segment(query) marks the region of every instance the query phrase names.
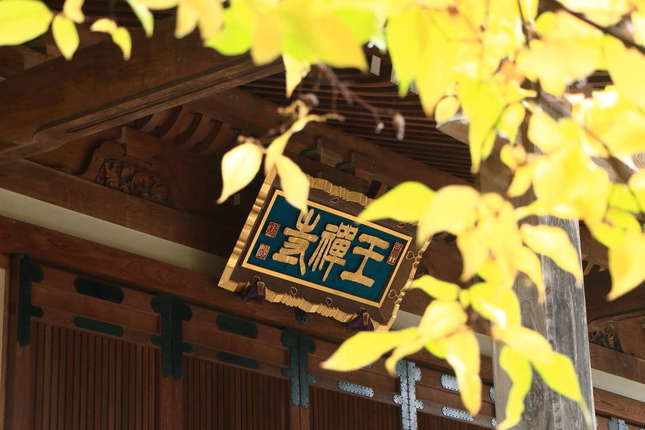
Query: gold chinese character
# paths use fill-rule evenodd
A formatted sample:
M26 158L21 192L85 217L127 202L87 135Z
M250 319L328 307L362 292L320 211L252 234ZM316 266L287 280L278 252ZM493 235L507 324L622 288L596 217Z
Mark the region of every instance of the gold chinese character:
M340 275L340 279L352 281L367 287L372 287L374 283L374 279L368 277L363 274L367 261L371 259L381 263L385 256L373 250L376 248L386 249L389 247L389 243L377 237L362 233L359 237L359 241L369 244L369 248L365 248L356 246L351 253L365 256L355 272L342 271Z
M311 257L308 264L314 271L322 269L325 263L328 263L327 269L322 279L324 282L329 275L334 264L339 264L343 266L347 263L344 258L348 251L352 240L354 240L359 228L342 223L339 225L327 224L325 230L321 235L321 240Z
M278 252L273 254L272 258L273 260L293 265L299 263L301 273L303 276L306 272L304 257L310 243L318 241L318 236L310 233L316 226L320 219L320 214L312 221L314 214L313 208L306 213L302 212L299 216L296 223L296 229L286 227L284 233L288 238Z

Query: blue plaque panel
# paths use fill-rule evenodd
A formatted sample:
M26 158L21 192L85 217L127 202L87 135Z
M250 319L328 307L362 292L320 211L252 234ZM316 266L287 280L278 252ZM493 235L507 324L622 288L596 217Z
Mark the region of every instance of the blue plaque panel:
M276 190L241 266L323 291L333 293L356 301L378 306L382 303L393 278L412 241L411 237L320 204L310 201L306 212L301 213L287 202L282 191Z

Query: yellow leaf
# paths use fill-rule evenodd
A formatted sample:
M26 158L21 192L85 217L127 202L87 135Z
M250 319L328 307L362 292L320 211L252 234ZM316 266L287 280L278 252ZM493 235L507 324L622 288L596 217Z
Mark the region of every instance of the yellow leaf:
M634 194L636 199L638 202L641 212L645 212L645 169L641 169L633 174L629 179L628 185Z
M635 49L630 49L625 47L622 42L608 35L605 41L605 54L607 57L607 65L612 81L618 88L624 96L630 98L634 103L642 108L645 107L645 85L642 74L645 69L645 56Z
M83 23L85 19L85 17L82 11L83 3L84 5L84 0L65 0L63 8L63 14L68 18L78 24Z
M433 355L439 358L444 359L445 359L446 355L445 348L443 343L442 340L438 340L434 341L430 341L425 344L425 348Z
M519 3L521 7L522 16L527 20L534 20L538 12L538 8L539 0L520 0Z
M221 0L181 0L180 5L185 3L189 4L197 14L201 38L206 41L216 36L223 24L223 12Z
M499 361L501 367L507 374L512 383L507 399L504 421L499 424L497 430L504 430L512 428L520 422L524 408L524 400L530 389L532 380L532 370L528 360L507 346L504 346L500 352Z
M102 32L111 34L117 29L117 25L115 21L111 19L105 18L100 18L91 25L91 31L98 32Z
M496 285L485 283L478 283L470 287L469 292L471 306L481 315L495 323L501 328L519 326L521 323L520 304L514 291L509 288L500 288Z
M613 183L611 186L611 193L609 197L609 206L628 211L634 213L645 212L645 210L641 210L641 209L637 195L636 187L631 187L625 184ZM630 180L635 177L633 174Z
M402 97L406 94L411 83L417 75L418 65L418 57L422 47L422 39L421 35L425 33L426 26L420 22L421 18L415 8L409 7L404 10L401 14L390 17L387 24L386 31L387 43L392 61L399 83L399 93Z
M263 153L263 148L253 143L244 143L232 149L225 154L222 159L222 169L223 187L221 195L217 202L221 204L229 197L243 188L251 182L259 170L261 165Z
M423 275L423 276L413 281L410 288L417 288L422 290L432 297L436 299L451 301L457 300L459 298L459 294L461 290L459 286L453 283L442 281L429 275Z
M525 108L519 103L513 103L505 109L500 119L497 129L500 134L511 142L514 143L516 139L518 130L525 116Z
M0 3L0 30L0 46L9 45L19 45L29 41L37 37L46 32L53 17L52 13L45 4L39 1L29 0L2 0Z
M533 188L540 204L544 206L552 215L569 218L583 218L587 221L596 221L601 219L606 209L610 188L610 182L607 172L595 164L579 145L570 145L547 156L543 156L535 165L535 169L533 177Z
M189 2L181 1L177 8L177 20L175 30L175 38L182 38L193 32L197 25L199 20L199 16L198 11L193 8Z
M605 27L609 27L617 23L624 15L628 14L637 3L631 0L562 0L562 3L569 8L583 14L589 19L598 24Z
M285 156L280 156L276 163L277 170L287 201L293 206L302 211L306 210L309 191L309 182L306 175L302 171L292 160Z
M128 30L124 27L119 27L111 33L112 41L122 50L123 56L125 60L129 60L131 56L132 43L130 35Z
M281 135L274 139L267 149L266 153L265 168L265 173L268 174L272 169L274 167L277 160L283 153L292 135L302 130L309 122L316 121L324 122L327 118L326 116L314 115L306 115L306 113L301 113L301 117L292 124L290 128Z
M542 225L534 226L527 224L521 225L522 238L528 247L535 252L549 257L562 269L572 274L578 280L582 279L582 273L578 253L571 243L569 236L565 231L557 227Z
M169 9L177 6L180 0L139 0L139 2L150 9L154 10L158 10Z
M284 63L286 76L286 87L287 97L291 97L292 93L302 80L306 77L310 70L311 65L307 62L297 60L290 56L285 54L282 58Z
M445 339L442 343L445 349L446 359L453 369L457 378L462 401L464 405L471 415L477 415L481 406L481 380L479 376L480 364L480 358L479 345L475 334L470 330L465 330Z
M442 338L451 334L466 323L468 318L460 303L455 301L439 300L434 300L429 304L424 313L418 326L419 334L423 337L424 341L422 344L432 340L436 340Z
M522 53L518 58L518 69L532 80L539 80L544 90L557 96L561 96L567 85L590 74L602 64L602 33L589 25L564 12L553 13L547 12L540 15L536 23L536 27L541 37L530 42L530 49Z
M522 247L518 259L518 269L527 275L531 281L535 284L538 292L539 301L544 302L545 290L546 288L543 279L540 260L533 251L526 247Z
M469 279L478 272L481 266L489 258L489 250L485 242L486 238L482 230L478 228L474 228L465 231L457 237L457 245L462 256L462 273L460 278L463 282Z
M154 18L152 14L148 8L142 3L138 0L127 0L128 3L141 23L147 37L152 37L154 30Z
M343 371L351 371L359 369L377 360L384 354L399 345L410 343L414 341L417 336L417 328L409 328L404 330L384 332L361 332L353 336L344 342L334 353L331 357L321 364L322 368L330 370Z
M551 389L564 396L574 401L578 402L582 402L582 396L578 382L574 366L571 359L567 356L553 351L549 360L543 360L537 361L531 360L533 365L544 381Z
M508 188L507 193L509 197L518 197L524 195L529 189L533 180L535 169L535 165L531 164L527 164L518 167L515 171L511 183Z
M282 34L283 30L281 17L276 13L268 14L258 19L253 38L253 42L251 50L251 54L254 62L259 65L269 63L278 57L282 48Z
M459 87L459 96L465 116L469 119L468 142L471 156L472 172L477 173L482 160L486 159L492 150L496 135L495 130L504 110L506 102L502 96L500 87L492 83L475 81L467 81L461 83ZM486 99L486 103L481 102Z
M52 23L52 31L55 42L63 55L67 60L71 60L78 47L80 42L78 33L76 27L76 25L72 20L61 14L58 14L54 19Z
M424 347L424 342L423 338L419 337L419 338L410 343L401 344L396 347L391 354L387 359L385 363L385 367L390 375L396 375L396 366L399 360L400 360L407 356L415 353Z
M435 109L434 118L437 124L441 124L454 116L458 111L460 107L459 102L455 96L450 96L444 98L440 100Z
M540 333L522 326L517 326L506 328L494 326L492 332L494 338L502 341L508 346L534 364L539 363L548 363L552 360L553 352L551 345Z
M645 279L645 234L638 232L634 233L626 234L622 241L613 246L609 250L609 267L612 279L612 287L608 297L609 300L613 300L629 292L641 284Z
M418 222L428 208L431 201L434 195L433 191L424 185L418 182L405 182L398 185L386 193L369 204L361 213L359 217L369 221L389 218L403 222Z
M473 225L477 218L477 208L480 202L480 195L475 189L469 186L454 185L445 187L436 192L428 208L423 216L420 220L417 232L417 243L423 243L433 235L438 232L445 231L457 235Z

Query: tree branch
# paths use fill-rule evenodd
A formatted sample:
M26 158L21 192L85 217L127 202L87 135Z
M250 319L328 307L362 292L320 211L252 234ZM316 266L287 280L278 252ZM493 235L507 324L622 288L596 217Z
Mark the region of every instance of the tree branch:
M544 0L545 3L552 6L557 10L561 10L571 15L606 34L610 35L619 40L626 46L638 50L641 54L645 55L645 47L630 39L626 38L614 29L602 26L589 19L583 14L570 9L559 1L557 0Z

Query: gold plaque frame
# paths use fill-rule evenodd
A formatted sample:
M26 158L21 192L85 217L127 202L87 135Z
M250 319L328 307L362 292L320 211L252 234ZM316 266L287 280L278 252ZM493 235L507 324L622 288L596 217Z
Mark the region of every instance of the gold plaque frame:
M316 313L346 323L365 313L369 315L376 329L388 329L394 321L403 297L415 274L423 250L417 250L414 239L414 229L412 225L386 221L373 223L360 220L361 224L374 227L405 240L407 243L387 285L383 291L379 302L370 301L300 279L277 273L265 268L248 263L248 251L252 249L260 234L260 230L277 195L282 193L275 174L268 175L262 185L220 279L218 286L233 292L237 292L250 286L254 282L261 283L265 288L265 299L270 302L279 303L298 308L310 313ZM355 220L360 211L373 200L362 193L339 186L323 178L315 178L308 176L311 188L309 200L312 207L323 206L324 210Z

